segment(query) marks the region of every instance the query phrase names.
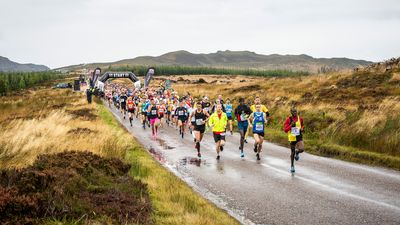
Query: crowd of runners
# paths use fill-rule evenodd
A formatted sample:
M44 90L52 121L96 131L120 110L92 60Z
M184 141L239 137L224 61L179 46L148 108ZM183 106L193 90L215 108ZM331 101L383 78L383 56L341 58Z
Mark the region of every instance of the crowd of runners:
M144 131L149 129L153 138L157 137L159 130L166 126L175 127L180 138L183 139L186 134L190 134L193 138L195 148L197 151L197 157L201 158L201 142L205 133L211 130L215 143L216 159L220 161L221 153L224 149L226 135L233 135L233 121L237 121L237 126L240 136L239 151L240 149L240 157L245 157L243 149L248 134L252 131L255 140L253 149L256 159L260 160L265 133L265 128L270 118L270 115L266 106L262 104L259 97L255 97L254 103L250 105L246 103L244 98L239 98L239 104L235 107L233 107L231 100L220 95L212 102L206 95L199 99L192 96L188 93L181 96L174 90L167 90L163 87L157 88L129 88L124 85L113 83L105 84L104 97L110 107L116 107L121 113L124 119L128 119L132 127L134 120L139 120ZM295 173L294 160L299 160L299 154L304 151L304 147L302 136L304 129L303 119L297 115L297 109L291 108L291 116L287 118L284 124L284 132L287 133L291 148L291 166L290 171Z

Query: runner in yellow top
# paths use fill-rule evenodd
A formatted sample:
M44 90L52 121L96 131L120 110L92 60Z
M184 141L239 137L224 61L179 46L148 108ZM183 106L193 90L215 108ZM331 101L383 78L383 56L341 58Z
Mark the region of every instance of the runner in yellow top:
M220 158L219 152L223 150L223 147L225 143L225 134L227 122L227 118L226 113L222 112L222 107L220 104L216 106L216 111L210 116L209 121L209 126L212 127L213 134L214 140L216 144L217 160L221 159Z

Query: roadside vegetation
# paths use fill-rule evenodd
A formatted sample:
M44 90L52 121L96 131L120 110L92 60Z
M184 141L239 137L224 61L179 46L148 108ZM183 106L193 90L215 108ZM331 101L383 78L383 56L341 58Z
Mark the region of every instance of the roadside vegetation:
M3 96L10 92L26 88L32 87L37 84L41 84L46 81L58 79L64 77L63 74L51 71L45 71L41 72L0 72L0 96Z
M292 106L297 106L300 115L304 117L306 130L305 135L306 151L314 154L367 164L383 166L400 170L400 68L387 71L377 71L361 70L357 72L336 72L325 74L308 76L260 78L241 76L169 76L172 81L172 87L180 93L189 92L196 97L200 98L205 95L215 99L218 94L222 94L224 98L229 97L237 104L238 97L243 97L249 101L253 102L255 96L259 96L263 103L267 105L272 117L267 128L266 139L287 146L287 136L282 130L284 120L290 115L289 111ZM157 77L154 83L161 82L168 77Z
M164 168L118 124L110 112L100 103L87 104L84 93L63 89L52 89L45 85L14 92L0 98L0 172L0 223L69 224L239 224L236 220L197 194L182 181Z
M272 77L297 76L304 76L310 74L307 72L302 72L286 70L268 70L246 69L220 68L208 67L200 67L178 66L174 66L160 65L158 66L153 66L156 72L156 75L200 75L198 74L205 75L244 75L249 76ZM122 66L120 67L109 67L105 70L114 71L133 71L136 75L141 76L146 75L149 66Z

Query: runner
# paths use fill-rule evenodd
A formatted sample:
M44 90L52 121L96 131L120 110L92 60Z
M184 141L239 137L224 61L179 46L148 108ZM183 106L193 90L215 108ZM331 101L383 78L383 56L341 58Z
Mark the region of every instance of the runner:
M252 112L255 112L256 110L255 106L257 105L261 105L261 111L267 114L267 119L269 119L269 113L267 107L265 105L261 104L261 100L259 96L256 96L254 100L254 104L253 105L252 104L250 108ZM247 143L247 138L250 131L249 128L248 129L245 136L245 143Z
M203 109L207 111L207 113L209 113L210 115L211 109L211 102L210 104L209 100L207 96L204 96L202 102L201 101L202 107Z
M153 138L157 137L158 121L158 111L155 99L152 98L150 101L150 104L147 110L148 113L147 114L149 118L150 122L151 130L151 135Z
M140 110L141 114L141 120L143 128L144 129L145 129L145 125L147 114L146 107L145 98L141 98L139 105Z
M227 118L226 114L222 110L222 106L217 104L216 108L216 112L213 113L209 118L209 125L214 128L212 128L214 140L216 144L216 149L217 155L216 159L219 160L220 158L220 151L223 151L223 147L225 143L225 133L227 122Z
M159 106L158 111L158 116L160 124L160 127L163 127L165 122L166 112L166 107L165 100L162 100L162 102Z
M295 171L294 162L294 158L297 162L300 158L299 154L303 152L304 152L304 143L302 138L302 134L304 131L304 125L303 118L302 118L297 114L297 110L296 108L292 108L290 112L291 112L291 117L287 118L284 124L284 130L288 135L288 139L290 143L291 151L291 172L294 173Z
M129 121L132 128L132 124L133 116L135 113L135 109L136 105L133 100L132 97L128 97L127 104L128 113Z
M184 138L185 126L186 123L188 118L188 112L186 108L184 107L185 103L186 102L182 101L179 103L179 107L177 107L175 111L175 115L177 116L177 122L179 130L179 134L181 135L182 139Z
M200 102L199 101L196 105L196 110L191 113L189 120L190 121L194 120L195 121L193 126L194 128L193 132L195 136L195 149L196 147L198 154L196 155L200 158L201 158L200 147L200 143L203 138L205 130L205 125L207 122L209 115L205 110L203 110Z
M167 110L166 115L167 113L167 118L166 120L168 126L172 121L172 116L173 106L173 102L170 98L170 96L167 100Z
M229 98L227 98L226 101L225 108L227 116L229 128L231 135L233 135L233 131L232 116L232 112L233 108Z
M253 133L255 141L254 147L254 151L256 155L257 160L260 160L260 153L262 149L262 146L264 138L265 131L264 127L267 122L267 118L266 113L262 112L261 109L261 105L255 105L256 111L251 114L248 120L251 128L252 128Z
M126 113L126 102L128 97L127 96L125 92L125 90L123 90L121 95L119 99L120 99L121 113L122 114L124 119L125 119Z
M158 118L159 114L158 115L158 110L155 99L152 98L149 105L148 110L147 110L150 123L150 124L152 131L152 136L154 139L157 135L158 128L159 122Z
M237 119L238 123L238 127L240 135L240 144L239 149L241 152L241 157L243 158L245 156L243 151L244 147L244 138L248 128L248 118L251 113L252 113L249 106L245 104L244 100L243 98L239 98L239 104L236 108L234 113Z

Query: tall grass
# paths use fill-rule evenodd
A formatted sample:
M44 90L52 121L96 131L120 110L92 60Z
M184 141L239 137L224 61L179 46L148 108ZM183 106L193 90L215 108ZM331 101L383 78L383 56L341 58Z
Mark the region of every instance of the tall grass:
M148 185L153 206L155 209L153 216L155 224L221 224L233 225L239 223L222 210L213 205L196 193L181 180L163 167L152 158L144 147L139 144L129 133L125 132L119 136L120 139L129 140L129 151L127 151L126 160L134 165L131 169L130 174ZM99 114L103 121L109 125L111 129L119 132L124 130L108 110L102 105L98 105L99 110Z
M299 72L287 70L267 70L245 69L224 68L204 67L175 66L159 65L154 67L157 75L196 75L200 74L205 75L242 75L253 76L272 77L295 76L300 76L309 75L309 72ZM147 66L121 66L119 67L108 67L107 70L118 71L133 71L136 75L141 76L145 76L149 67Z
M154 210L152 217L156 224L238 224L238 222L222 210L213 205L196 193L182 181L157 163L147 152L130 134L120 127L110 111L100 104L87 104L83 93L73 92L69 90L42 89L24 92L24 96L13 95L0 97L0 123L1 127L0 134L0 168L21 168L31 164L41 154L49 154L72 150L79 151L90 151L106 157L116 157L124 160L133 166L129 174L147 184ZM86 224L85 221L55 220L43 221L47 224ZM97 221L90 221L94 224L100 224L104 219Z
M22 89L31 87L35 85L49 80L58 79L65 76L60 73L49 71L45 71L43 72L0 72L0 95L4 95L10 92Z
M304 137L306 141L306 150L313 153L331 157L400 169L400 103L398 80L398 71L383 75L388 78L382 79L381 74L354 75L350 73L334 73L323 75L315 75L304 77L262 78L246 79L242 76L231 78L214 76L210 79L216 81L208 84L174 83L172 87L180 93L190 92L197 97L206 95L214 100L218 94L222 94L224 98L229 97L234 100L234 106L236 106L238 97L243 97L247 100L253 100L255 96L260 96L263 102L270 109L271 119L267 127L266 138L271 141L286 145L288 144L287 138L282 129L284 121L290 114L289 110L292 106L296 106L305 122L305 130ZM387 92L376 92L382 88ZM239 82L245 79L247 82Z

